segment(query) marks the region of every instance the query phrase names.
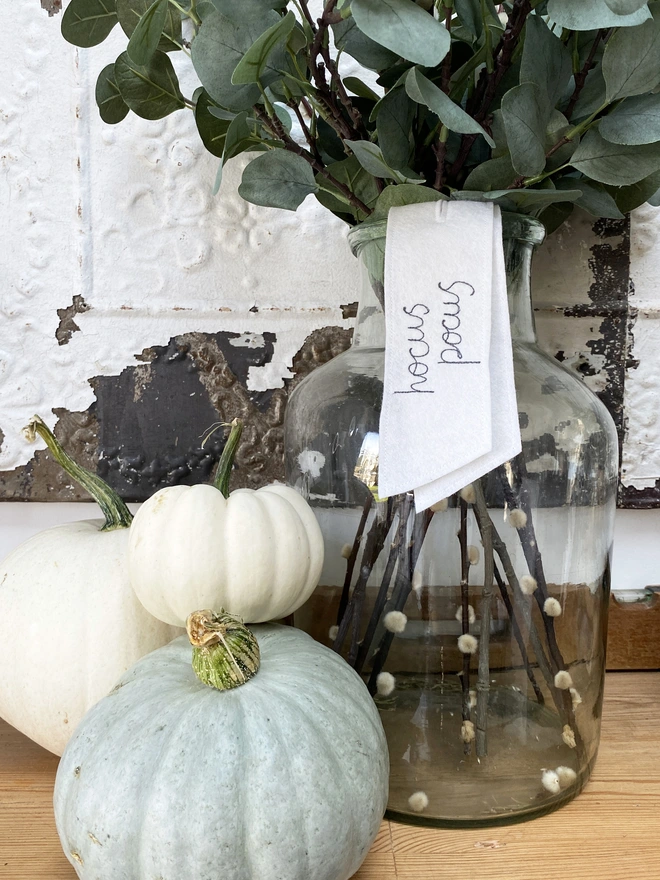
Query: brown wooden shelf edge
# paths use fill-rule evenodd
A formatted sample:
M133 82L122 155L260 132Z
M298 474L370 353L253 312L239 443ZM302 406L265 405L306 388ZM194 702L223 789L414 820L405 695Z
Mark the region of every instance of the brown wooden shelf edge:
M385 821L367 859L353 880L628 880L660 877L660 716L660 672L612 672L607 674L601 749L592 779L578 798L557 812L521 825L481 830L439 830L399 825ZM62 853L56 833L52 809L52 791L58 759L32 743L4 722L0 722L0 879L5 880L75 880L76 874ZM93 880L117 880L110 877Z

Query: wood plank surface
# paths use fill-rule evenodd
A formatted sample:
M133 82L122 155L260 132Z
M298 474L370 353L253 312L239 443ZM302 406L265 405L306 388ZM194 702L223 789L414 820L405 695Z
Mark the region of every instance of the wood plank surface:
M481 830L434 830L384 822L364 865L353 880L631 880L660 877L660 673L607 673L602 743L595 772L583 794L558 812L524 824ZM57 759L0 721L0 878L11 880L74 880L76 875L61 852L54 825L51 802Z

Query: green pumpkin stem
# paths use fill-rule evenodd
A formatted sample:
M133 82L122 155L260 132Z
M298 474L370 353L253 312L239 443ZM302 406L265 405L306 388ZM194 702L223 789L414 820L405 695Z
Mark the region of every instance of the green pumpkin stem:
M235 456L240 441L243 428L243 421L235 417L231 424L231 430L224 447L217 469L213 485L220 490L225 498L229 498L229 484Z
M39 416L34 415L24 430L25 435L30 442L34 442L38 434L46 443L48 448L55 459L67 474L87 491L99 505L105 517L105 523L102 530L110 530L129 527L133 518L131 513L121 497L97 475L79 465L67 454L46 424Z
M202 683L219 690L227 690L238 687L250 680L258 672L260 665L260 652L258 643L253 633L245 626L240 618L222 611L218 614L210 610L203 610L191 613L186 622L187 634L193 648L192 666L195 673Z

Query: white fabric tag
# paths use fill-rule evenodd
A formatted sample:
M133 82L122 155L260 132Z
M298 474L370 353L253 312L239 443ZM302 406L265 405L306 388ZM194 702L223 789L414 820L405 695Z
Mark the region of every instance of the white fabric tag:
M522 451L515 391L500 214L498 205L466 201L442 201L392 208L388 216L385 263L386 345L383 405L380 420L378 491L381 498L414 489L416 509L421 511L458 490Z

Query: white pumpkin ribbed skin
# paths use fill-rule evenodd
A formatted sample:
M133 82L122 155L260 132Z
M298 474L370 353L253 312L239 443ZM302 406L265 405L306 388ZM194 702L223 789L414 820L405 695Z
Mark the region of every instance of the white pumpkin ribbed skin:
M0 563L0 717L45 748L59 756L84 713L113 687L119 677L141 657L163 645L181 633L149 615L136 598L128 579L127 560L128 528L102 532L103 520L68 523L39 533L22 544Z
M261 647L261 668L253 679L232 691L219 692L198 682L191 668L191 648L184 636L143 659L124 677L116 690L91 710L70 742L58 769L54 801L57 826L64 851L82 880L348 880L358 869L376 835L387 803L389 762L383 729L375 706L361 679L340 657L297 629L270 624L252 627Z
M170 487L160 490L141 506L132 524L129 545L129 568L132 585L143 604L153 615L172 625L184 626L188 614L201 608L222 609L250 623L267 621L284 617L300 607L310 596L318 582L323 562L323 538L314 514L305 500L294 490L283 485L271 485L257 490L237 489L226 499L214 486L203 485Z

